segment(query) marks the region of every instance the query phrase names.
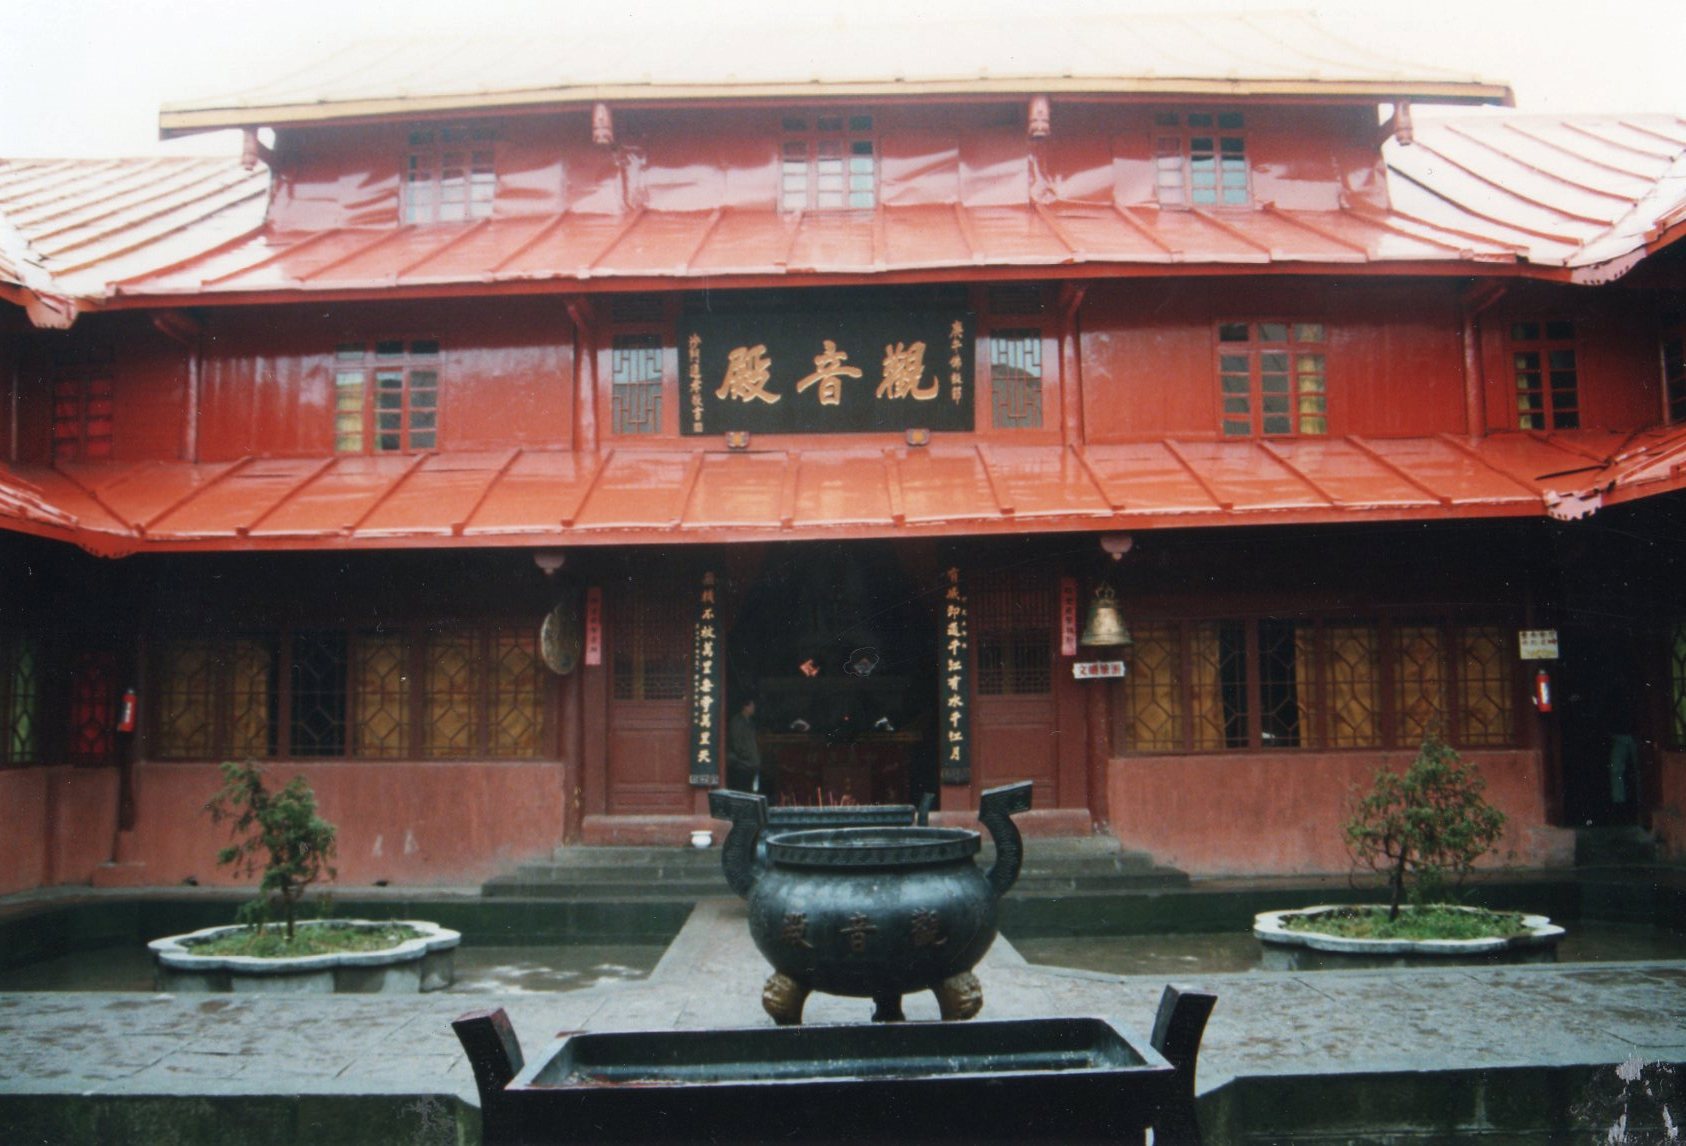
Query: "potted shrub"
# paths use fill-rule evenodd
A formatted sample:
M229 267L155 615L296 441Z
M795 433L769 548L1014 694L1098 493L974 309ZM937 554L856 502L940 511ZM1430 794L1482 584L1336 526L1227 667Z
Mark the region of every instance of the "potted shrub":
M269 788L262 768L250 761L222 764L223 786L204 807L215 823L230 822L234 841L218 853L217 862L244 875L259 875L258 894L237 911L238 924L152 941L160 989L379 993L426 991L446 987L454 978L453 953L461 935L422 921L298 920L301 901L310 885L332 876L337 829L318 814L314 793L301 775L277 790Z
M1384 876L1389 894L1386 905L1318 906L1300 910L1262 913L1255 918L1254 934L1265 944L1266 962L1301 968L1365 957L1372 964L1399 963L1414 957L1551 958L1563 931L1541 916L1468 907L1456 902L1459 890L1479 859L1496 849L1506 817L1485 800L1485 780L1434 732L1425 739L1415 760L1402 772L1381 768L1369 793L1360 798L1342 831L1356 867L1362 865ZM1310 951L1336 956L1329 961Z

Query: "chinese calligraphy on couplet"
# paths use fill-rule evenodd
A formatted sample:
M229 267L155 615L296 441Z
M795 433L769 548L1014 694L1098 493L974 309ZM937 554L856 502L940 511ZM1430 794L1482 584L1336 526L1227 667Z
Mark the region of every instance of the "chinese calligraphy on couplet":
M941 779L944 784L970 784L969 688L970 662L969 617L959 569L951 566L944 575L943 624L939 657L943 670L939 678Z
M720 782L719 761L717 751L722 695L723 658L719 654L719 647L715 574L711 571L703 574L698 600L694 630L689 783L697 787L714 787Z

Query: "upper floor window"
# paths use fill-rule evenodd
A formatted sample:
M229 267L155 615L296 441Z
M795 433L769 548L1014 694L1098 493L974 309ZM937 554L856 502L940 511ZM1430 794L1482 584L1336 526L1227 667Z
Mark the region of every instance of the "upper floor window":
M854 209L870 209L877 205L878 160L873 115L824 112L809 115L797 114L785 115L782 120L783 136L780 153L780 207L786 211Z
M1196 113L1159 113L1154 116L1154 146L1157 200L1163 207L1246 206L1249 202L1248 164L1246 156L1243 112L1200 112Z
M405 156L401 196L401 217L404 223L448 222L487 218L492 214L496 180L495 168L494 133L488 128L441 128L411 131Z
M1305 322L1221 322L1218 327L1219 373L1222 433L1228 437L1304 435L1322 435L1328 432L1327 400L1326 331L1323 323Z
M112 456L114 403L113 386L113 360L109 347L81 347L55 356L53 381L52 452L54 463L106 459Z
M990 384L991 426L997 429L1037 429L1043 426L1043 390L1044 368L1042 314L1044 307L1043 289L1037 284L998 284L989 289L990 330L987 341Z
M1568 320L1527 320L1511 323L1509 334L1518 428L1525 430L1573 429L1579 427L1578 384L1574 325Z
M1661 362L1668 421L1676 423L1686 421L1686 327L1678 327L1665 334L1661 348Z
M372 453L430 450L436 448L439 398L439 343L434 340L383 340L374 342L342 344L337 348L335 368L335 451L341 453Z
M609 311L614 330L610 346L611 404L613 432L618 435L652 435L661 433L663 425L663 369L667 324L663 298L653 295L626 295L611 300Z

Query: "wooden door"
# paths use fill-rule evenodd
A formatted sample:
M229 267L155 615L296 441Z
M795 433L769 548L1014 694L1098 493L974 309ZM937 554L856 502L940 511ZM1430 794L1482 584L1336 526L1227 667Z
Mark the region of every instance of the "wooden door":
M606 603L606 633L611 652L607 729L607 812L612 815L685 814L691 810L687 757L689 710L687 697L690 669L693 594L685 592L674 576L637 577L615 589Z
M975 651L973 698L974 787L980 789L1022 780L1035 781L1035 807L1060 807L1060 732L1054 674L1057 622L1057 579L1040 569L985 573L976 578L970 595Z

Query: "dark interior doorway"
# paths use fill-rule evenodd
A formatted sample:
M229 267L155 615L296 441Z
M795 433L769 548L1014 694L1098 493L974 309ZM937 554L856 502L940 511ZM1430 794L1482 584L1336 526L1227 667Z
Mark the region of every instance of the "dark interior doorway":
M814 542L771 549L755 582L749 587L728 638L728 702L734 712L746 697L754 696L763 762L771 767L774 803L792 805L913 802L939 788L931 730L937 694L935 617L931 605L888 542Z
M1644 743L1642 690L1634 640L1622 625L1580 626L1562 630L1559 662L1545 664L1553 679L1554 707L1558 714L1567 826L1629 825L1638 822L1641 805L1641 747Z

